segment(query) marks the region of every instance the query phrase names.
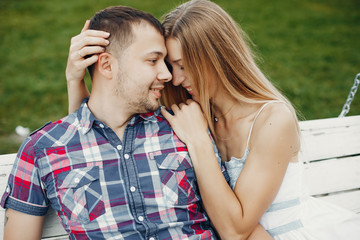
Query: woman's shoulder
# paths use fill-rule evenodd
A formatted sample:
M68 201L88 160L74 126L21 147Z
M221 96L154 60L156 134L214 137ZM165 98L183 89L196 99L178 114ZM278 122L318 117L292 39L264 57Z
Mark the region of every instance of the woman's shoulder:
M281 136L296 134L297 136L298 128L298 124L297 119L295 113L292 109L287 103L283 102L272 102L267 104L259 115L254 125L254 134L258 134L262 135L267 134L270 136L283 135Z
M262 111L259 115L257 121L260 122L266 123L266 122L277 125L290 124L297 124L297 120L294 112L289 104L288 104L284 102L277 102L273 101L275 102L270 102L264 107Z
M296 155L299 149L300 145L300 140L298 124L295 114L289 106L285 103L271 103L266 106L258 117L254 125L253 136L252 147L256 147L257 150L262 149L260 152L267 154L272 151L274 151L280 154L292 157ZM288 161L288 158L283 158L287 161Z

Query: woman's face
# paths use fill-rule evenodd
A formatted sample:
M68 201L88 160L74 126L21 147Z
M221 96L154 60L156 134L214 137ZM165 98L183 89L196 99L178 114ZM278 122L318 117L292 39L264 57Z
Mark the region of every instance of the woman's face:
M187 90L190 95L192 96L193 100L198 101L198 97L199 95L197 91L192 83L191 79L186 76L186 74L183 63L182 56L182 51L180 43L176 38L171 37L166 40L166 45L168 54L167 59L168 63L172 66L172 73L173 77L172 81L173 85L178 86L180 85Z

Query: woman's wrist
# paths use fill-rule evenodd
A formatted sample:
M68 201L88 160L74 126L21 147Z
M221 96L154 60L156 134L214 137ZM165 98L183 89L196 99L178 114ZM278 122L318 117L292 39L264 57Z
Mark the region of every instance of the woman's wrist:
M213 149L212 142L209 135L205 134L204 134L200 136L199 135L195 138L191 138L193 139L187 143L187 147L190 152L192 150L198 152L208 151Z
M66 76L67 85L68 84L75 85L84 84L85 80L84 82L84 78L80 79L75 77Z

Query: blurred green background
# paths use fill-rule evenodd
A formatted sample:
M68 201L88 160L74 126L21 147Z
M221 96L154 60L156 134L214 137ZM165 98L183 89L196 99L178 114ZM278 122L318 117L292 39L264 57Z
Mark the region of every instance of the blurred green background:
M325 118L338 116L349 92L355 76L360 70L360 0L214 0L221 6L243 27L255 44L255 49L261 60L259 64L272 81L276 84L294 104L301 114L307 119ZM21 125L33 131L48 121L55 121L67 114L67 97L65 75L65 69L69 46L71 37L79 33L86 19L90 18L97 11L111 5L128 5L151 13L160 19L166 13L183 1L177 0L129 0L123 1L107 0L101 1L89 0L0 0L0 150L0 154L16 152L23 139L15 134L16 126ZM360 115L360 96L355 96L349 115Z

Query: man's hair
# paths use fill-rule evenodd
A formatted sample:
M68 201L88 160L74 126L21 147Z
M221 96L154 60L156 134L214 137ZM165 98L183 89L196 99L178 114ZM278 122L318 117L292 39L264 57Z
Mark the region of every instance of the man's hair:
M144 22L149 24L159 31L160 34L163 35L163 29L161 23L155 17L150 14L130 7L124 6L113 6L102 10L98 12L91 18L90 23L89 29L100 30L105 31L110 33L109 44L106 48L106 52L113 54L117 54L130 45L133 40L134 36L132 30L133 25L138 24L144 23ZM88 68L91 77L92 76L95 63Z

